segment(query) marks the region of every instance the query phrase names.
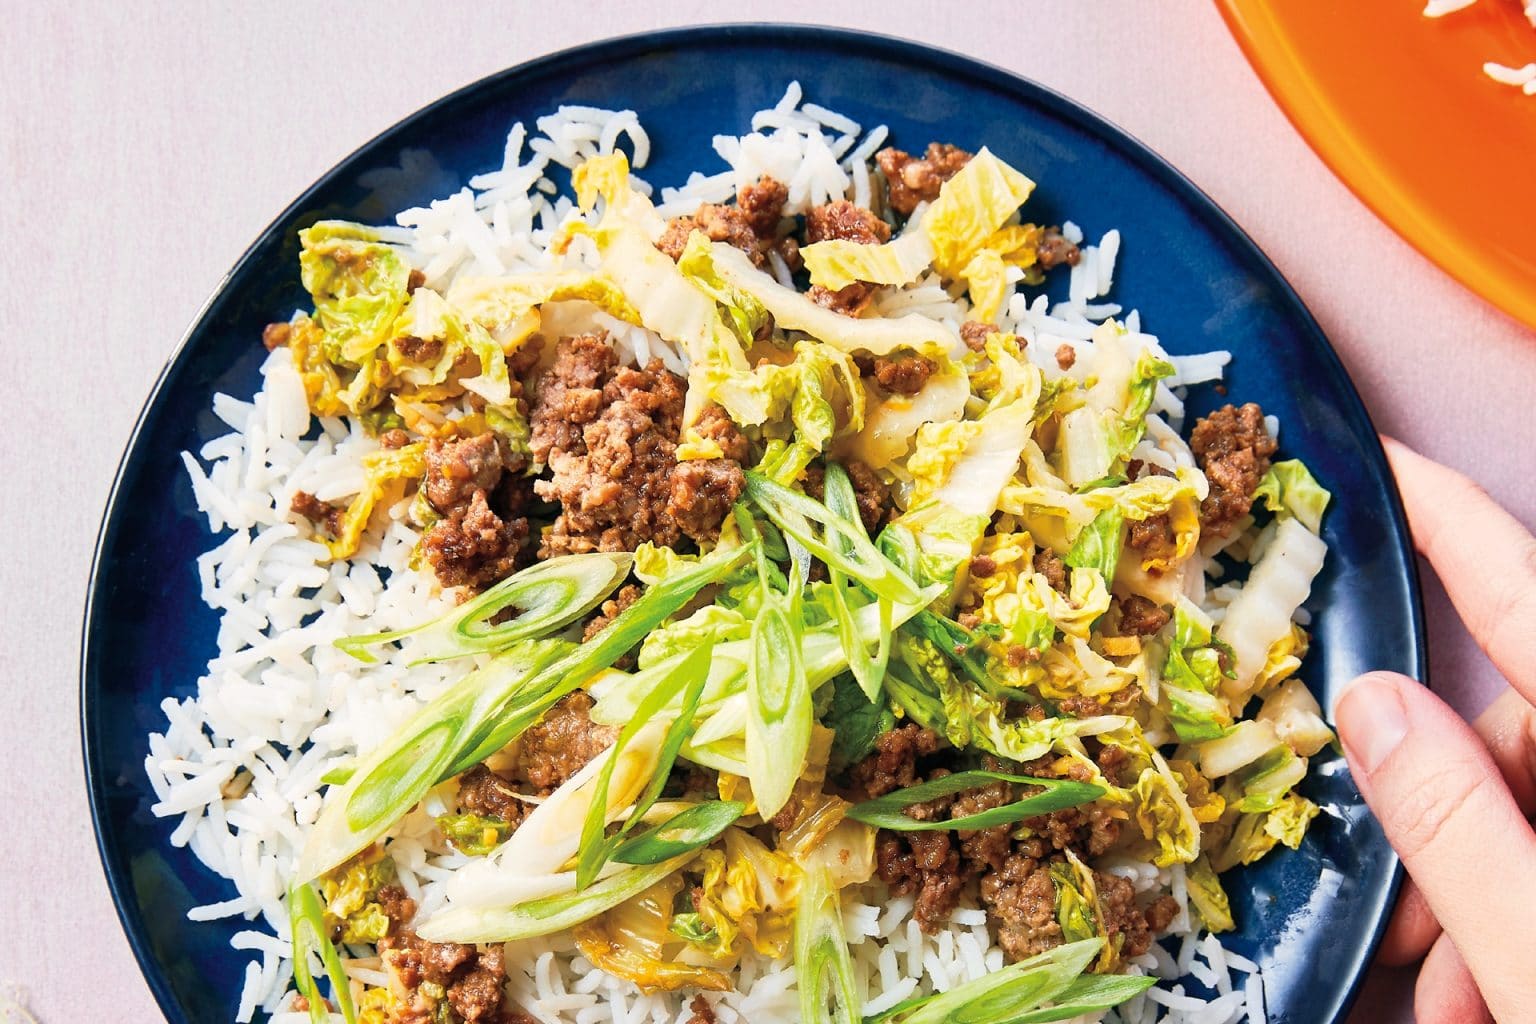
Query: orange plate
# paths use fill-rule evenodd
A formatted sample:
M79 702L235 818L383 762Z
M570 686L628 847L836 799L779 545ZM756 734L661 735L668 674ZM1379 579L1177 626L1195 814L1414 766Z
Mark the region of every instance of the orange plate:
M1229 27L1275 99L1318 154L1353 191L1401 235L1455 278L1510 314L1536 328L1536 97L1488 78L1481 69L1486 60L1518 68L1536 60L1536 29L1523 18L1520 0L1480 0L1471 7L1435 20L1421 17L1422 0L1216 0Z

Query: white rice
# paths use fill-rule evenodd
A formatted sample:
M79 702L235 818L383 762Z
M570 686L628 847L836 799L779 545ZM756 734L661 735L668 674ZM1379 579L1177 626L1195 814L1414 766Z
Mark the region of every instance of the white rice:
M1530 63L1518 68L1490 61L1482 65L1484 74L1498 83L1518 88L1527 96L1536 95L1536 63ZM1429 18L1439 18L1471 7L1478 0L1428 0L1421 14ZM1523 13L1532 26L1536 28L1536 0L1524 0Z
M338 637L415 624L452 606L430 577L409 568L417 533L406 520L409 499L383 511L355 559L337 564L288 517L289 503L300 488L327 500L343 499L362 486L362 457L378 447L360 428L326 418L313 438L302 386L285 350L277 350L261 366L262 387L250 401L215 394L213 412L230 431L183 456L197 506L220 541L196 562L203 601L221 614L216 653L191 698L164 700L165 728L149 736L145 770L156 794L155 815L180 819L170 838L232 884L235 896L190 911L193 922L237 917L254 924L235 935L233 948L251 953L234 1018L243 1023L262 1010L277 1024L308 1020L288 1010L292 975L284 894L307 827L318 815L325 772L382 742L401 721L461 675L460 665L408 665L408 648L367 666L333 648ZM501 167L471 178L469 188L399 215L387 235L438 289L460 274L508 274L552 265L548 242L561 223L579 215L568 198L554 195L545 170L625 147L637 169L645 166L652 143L633 112L568 106L537 120L534 136L519 122L510 129ZM751 134L714 138L726 170L694 173L682 187L659 190L663 214L692 213L701 201L719 202L765 172L790 183L793 211L848 194L866 203L871 182L864 163L889 134L803 100L798 83L791 83L781 102L753 117ZM958 908L946 929L930 937L917 928L911 897L892 898L877 882L851 894L842 908L865 1014L876 1013L914 995L943 991L1003 968L1004 956L975 905ZM1146 900L1170 890L1182 908L1167 944L1136 960L1133 969L1171 979L1190 974L1214 992L1208 999L1181 986L1152 990L1104 1018L1116 1024L1196 1024L1265 1019L1256 965L1195 934L1185 901L1183 873L1125 861L1108 869L1130 879ZM521 1008L550 1024L684 1021L686 998L652 993L594 969L562 935L508 945L508 992ZM1120 303L1093 303L1110 292L1122 238L1110 229L1073 269L1066 303L1014 295L1001 315L1001 326L1021 335L1048 375L1057 376L1056 345L1090 349L1097 322L1121 313ZM395 828L387 847L402 886L426 914L444 902L443 881L467 859L443 845L431 822L440 802L430 799ZM738 990L709 997L722 1021L790 1021L799 1017L793 965L748 954L739 966ZM920 313L959 326L969 309L931 276L881 295L882 309ZM1153 411L1178 419L1184 386L1219 378L1230 354L1175 357L1176 374L1158 394ZM602 321L622 355L640 363L654 355L681 372L684 358L653 333L608 318ZM383 981L377 958L347 961L355 990ZM1155 440L1171 428L1154 418L1140 458L1176 462ZM1124 320L1133 340L1166 356L1133 309ZM1081 243L1082 231L1069 222L1065 236Z

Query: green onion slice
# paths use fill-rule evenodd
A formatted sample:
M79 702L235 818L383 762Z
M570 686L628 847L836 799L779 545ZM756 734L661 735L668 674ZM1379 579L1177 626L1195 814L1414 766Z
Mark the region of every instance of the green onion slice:
M346 638L336 641L336 647L369 664L377 659L366 648L419 636L412 665L504 649L517 641L550 634L592 610L628 576L634 557L628 553L591 553L558 557L538 563L503 580L473 600L432 621L405 629ZM493 625L492 620L509 608L517 610L517 616Z
M611 860L633 865L649 865L705 847L745 813L746 804L734 801L705 801L683 810L668 820L627 839L614 850Z
M338 951L327 935L323 905L311 886L306 883L295 883L289 894L289 904L293 970L295 987L308 1000L310 1017L313 1024L326 1024L330 1019L312 973L311 954L318 953L331 986L332 996L347 1024L356 1024L357 1017L348 982Z
M874 827L900 831L976 830L1016 822L1039 815L1082 805L1104 795L1107 791L1101 786L1076 781L1018 776L983 770L969 770L955 773L899 790L879 798L856 804L846 812L848 817ZM946 820L919 821L902 813L906 807L981 786L993 780L1042 787L1044 791L1014 802L972 814Z

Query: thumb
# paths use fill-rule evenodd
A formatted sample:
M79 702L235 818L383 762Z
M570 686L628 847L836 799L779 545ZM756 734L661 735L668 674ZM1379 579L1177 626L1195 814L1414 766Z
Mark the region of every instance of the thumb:
M1519 1019L1536 984L1536 969L1521 951L1525 943L1513 939L1528 933L1531 906L1536 906L1536 836L1520 812L1489 753L1470 727L1451 709L1415 681L1393 673L1371 673L1356 679L1337 701L1336 718L1354 778L1388 838L1477 981L1491 1012L1501 1021Z

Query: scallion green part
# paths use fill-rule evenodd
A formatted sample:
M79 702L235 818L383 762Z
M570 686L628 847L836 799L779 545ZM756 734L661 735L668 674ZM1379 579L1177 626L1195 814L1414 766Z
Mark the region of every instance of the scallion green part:
M796 911L794 933L795 962L800 998L800 1020L805 1021L827 1021L833 1024L851 1024L858 1019L859 1000L841 912L839 895L825 868L815 868L805 873Z
M921 591L912 578L885 558L860 528L856 529L821 503L755 472L747 472L745 489L746 496L784 533L793 537L829 566L847 574L874 593L900 603L914 603Z
M621 864L648 865L700 849L709 844L745 813L746 804L735 801L705 801L685 809L668 820L624 840L614 851L611 859Z
M982 770L958 772L896 791L875 799L856 804L847 811L847 817L874 827L900 831L974 830L1012 823L1036 816L1085 804L1104 795L1106 791L1102 786L1068 780L1035 778ZM902 813L909 806L978 787L994 781L1038 787L1043 791L1014 802L972 814L946 820L919 821Z
M548 635L590 612L628 576L634 557L627 552L609 553L604 552L564 556L542 561L511 576L442 617L414 627L338 640L336 647L369 664L377 660L368 648L417 636L412 665L504 649L519 641ZM511 608L518 614L501 622L493 622Z
M289 893L288 901L292 947L292 963L295 987L308 1001L311 1021L315 1024L327 1024L330 1018L312 973L311 955L318 953L331 987L331 996L348 1024L356 1024L357 1017L348 982L338 951L328 937L323 904L308 883L295 883Z
M710 667L710 649L702 644L677 659L673 670L662 675L660 681L642 700L635 714L621 730L597 779L592 800L585 817L577 856L576 883L578 890L591 884L630 830L638 823L660 795L682 745L693 732L695 714ZM642 729L647 727L680 693L684 694L681 711L668 726L651 779L617 834L605 836L609 787L614 771L623 752Z
M904 1002L880 1014L865 1018L864 1024L880 1024L889 1020L893 1024L1019 1024L1032 1018L1026 1016L1069 990L1103 946L1103 939L1095 938L1062 945L941 993Z

